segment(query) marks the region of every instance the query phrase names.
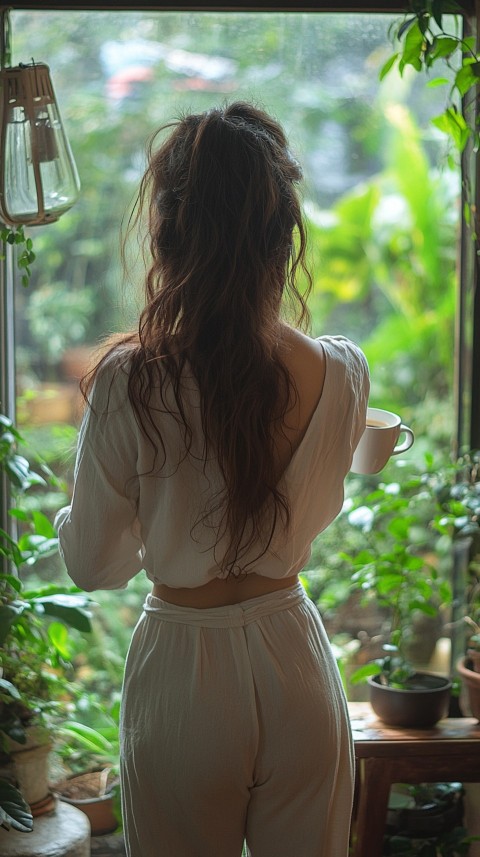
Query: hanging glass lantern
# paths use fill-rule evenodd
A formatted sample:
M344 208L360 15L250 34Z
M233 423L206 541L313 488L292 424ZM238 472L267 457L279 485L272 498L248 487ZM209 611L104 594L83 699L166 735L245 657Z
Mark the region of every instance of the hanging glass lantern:
M0 214L5 223L31 225L48 223L56 220L75 203L79 195L80 185L78 174L68 141L63 128L47 65L43 63L34 63L15 67L3 67L0 72L1 98L0 127Z

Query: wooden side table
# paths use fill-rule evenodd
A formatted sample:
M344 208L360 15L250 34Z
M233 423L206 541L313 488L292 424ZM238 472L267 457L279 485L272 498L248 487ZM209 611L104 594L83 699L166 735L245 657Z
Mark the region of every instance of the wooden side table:
M356 795L352 833L352 857L382 857L383 844L390 788L393 783L452 782L480 782L480 724L473 718L445 719L431 729L420 730L389 727L381 723L376 717L368 703L350 703L349 708L354 740L357 771Z

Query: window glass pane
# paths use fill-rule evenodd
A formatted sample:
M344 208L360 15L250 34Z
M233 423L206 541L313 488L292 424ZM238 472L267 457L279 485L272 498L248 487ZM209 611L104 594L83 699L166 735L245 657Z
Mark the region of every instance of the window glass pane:
M309 229L314 289L311 300L313 333L343 333L363 345L372 368L372 404L396 411L416 429L417 441L408 457L421 462L425 451L448 447L453 423L452 391L455 272L459 178L446 164L445 144L428 120L443 109L444 89L427 89L424 80L407 68L402 79L395 71L379 84L379 71L392 50L386 33L393 18L386 15L301 13L227 13L13 12L14 63L47 60L82 182L81 200L55 224L31 230L37 256L28 289L17 288L17 380L19 420L31 442L70 484L74 445L81 406L76 380L85 370L91 352L103 335L133 325L141 302L138 266L125 281L119 257L119 224L137 188L144 166L144 147L148 134L183 111L202 111L227 99L251 99L278 116L305 171L304 206ZM327 578L325 555L335 552L339 529L325 539L311 562ZM335 605L348 595L350 581L347 574L323 595ZM40 571L44 580L63 572L50 565ZM43 505L60 505L57 495L48 495ZM346 629L340 614L333 630Z

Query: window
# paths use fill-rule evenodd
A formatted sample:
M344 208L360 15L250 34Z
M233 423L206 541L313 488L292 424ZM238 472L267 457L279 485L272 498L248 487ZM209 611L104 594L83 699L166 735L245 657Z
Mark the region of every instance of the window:
M447 448L455 431L453 396L453 364L457 249L460 203L460 176L446 166L443 139L430 127L429 118L443 108L442 90L428 90L416 75L390 76L380 85L377 73L391 50L386 34L393 16L318 12L253 12L17 11L12 14L15 63L32 57L49 62L61 110L80 171L83 189L81 201L56 224L31 230L37 256L28 291L16 286L16 383L18 419L25 433L56 471L71 479L75 433L81 407L76 384L100 336L132 325L141 302L137 288L142 274L133 257L129 280L123 278L118 252L120 216L126 211L144 168L144 143L150 132L182 110L202 110L227 98L257 100L281 120L305 172L304 208L308 222L315 289L311 301L314 333L341 332L362 344L370 360L373 378L372 403L401 412L404 421L415 426L418 438L411 456L420 461L427 450ZM329 590L334 607L347 592ZM57 495L47 495L44 505L60 505ZM44 579L60 570L41 570ZM135 590L129 603L137 605L139 595ZM334 547L326 540L319 554Z

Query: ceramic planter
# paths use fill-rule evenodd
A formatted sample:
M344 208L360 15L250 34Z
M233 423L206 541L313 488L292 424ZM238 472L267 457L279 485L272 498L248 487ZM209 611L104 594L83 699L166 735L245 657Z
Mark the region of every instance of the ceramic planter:
M387 725L411 728L429 728L433 726L441 719L447 716L448 712L451 686L451 681L447 678L431 674L418 672L408 680L406 689L398 689L381 684L379 676L369 677L368 681L370 689L370 703L376 715Z
M114 832L118 826L118 821L114 812L114 795L112 790L114 783L109 778L109 770L93 771L69 777L63 782L55 786L55 790L61 800L79 809L88 817L91 827L91 835L96 836Z
M456 668L467 690L470 708L472 715L480 721L480 672L476 672L471 668L472 662L467 658L462 658L457 663Z
M30 806L33 816L35 817L50 811L54 806L54 799L49 787L49 757L52 745L48 732L41 727L28 727L27 732L27 743L22 745L12 740L8 740L7 749L9 761L5 766L2 773L17 786L25 800Z

